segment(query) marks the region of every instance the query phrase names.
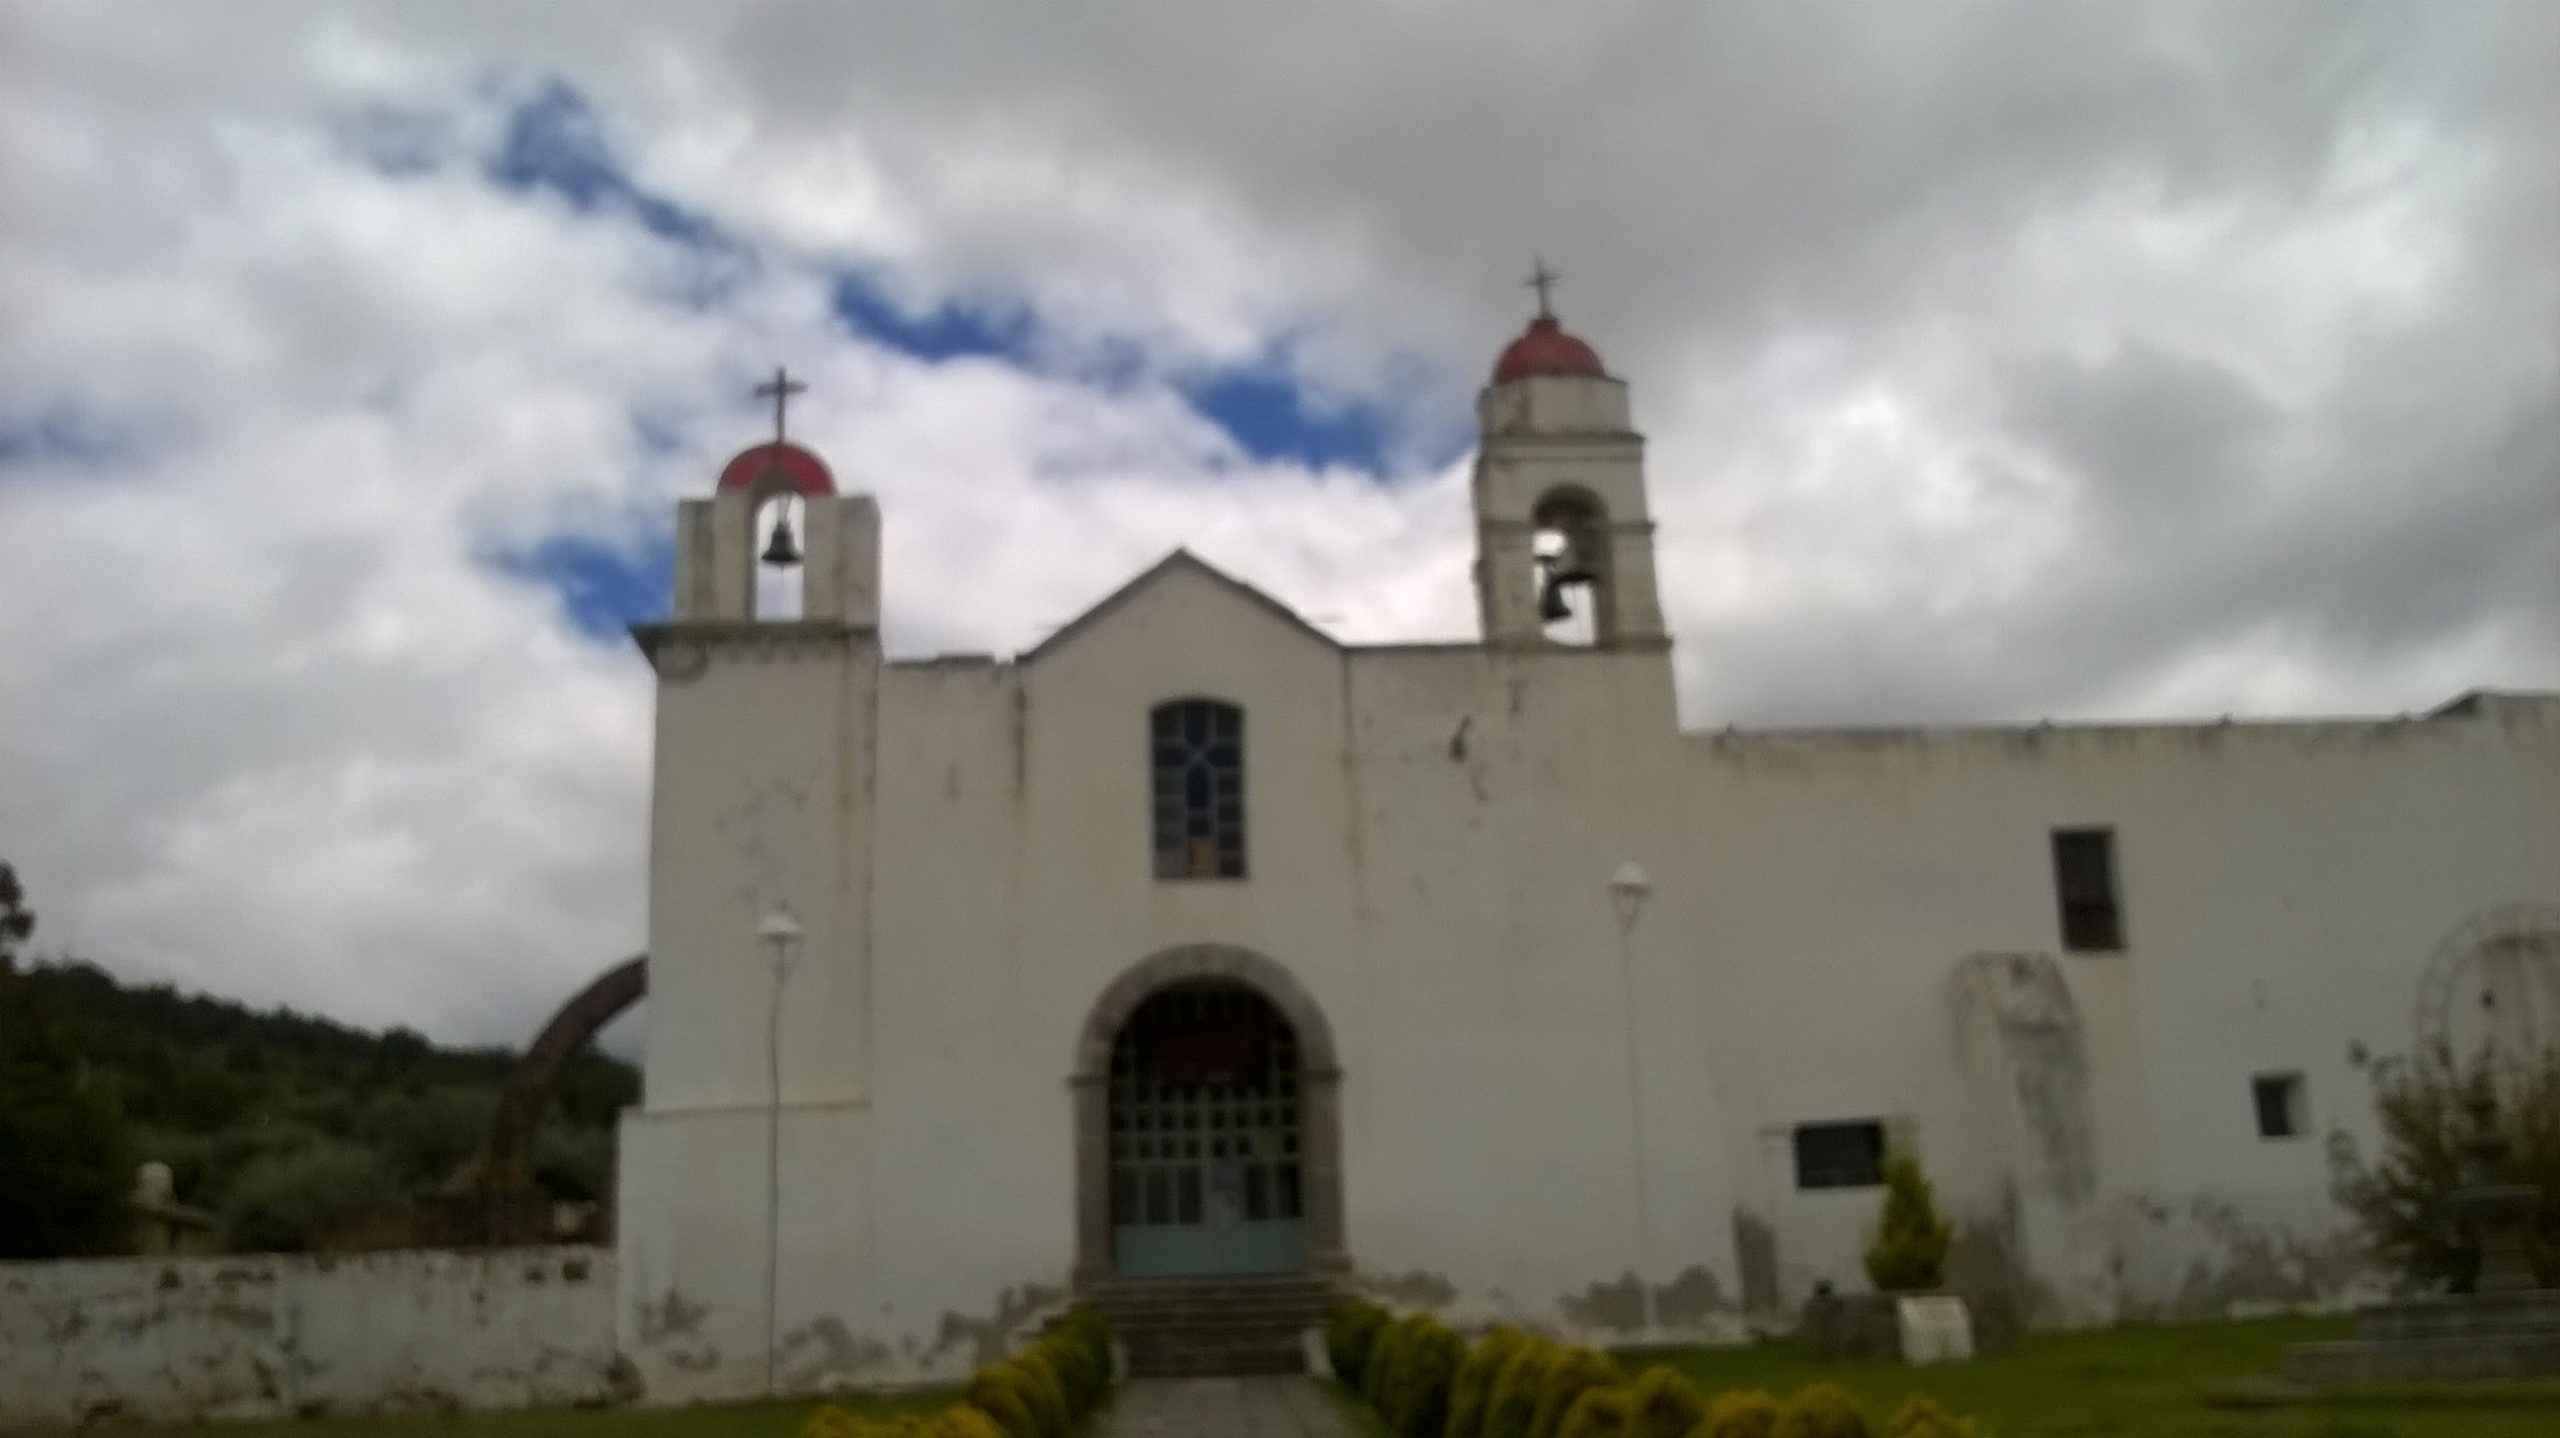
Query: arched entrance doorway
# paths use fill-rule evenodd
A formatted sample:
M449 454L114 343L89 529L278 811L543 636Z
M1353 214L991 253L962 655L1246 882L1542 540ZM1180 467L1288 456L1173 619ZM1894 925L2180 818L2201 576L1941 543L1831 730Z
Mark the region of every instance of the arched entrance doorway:
M1115 1270L1123 1276L1297 1272L1307 1267L1301 1159L1300 1087L1294 1034L1284 1017L1254 989L1230 981L1206 980L1175 984L1151 994L1124 1024L1115 1041L1108 1083L1111 1214Z
M1078 1279L1339 1271L1346 1266L1342 1246L1337 1071L1330 1033L1320 1013L1284 969L1258 954L1217 946L1194 946L1157 955L1123 974L1098 1001L1080 1042L1074 1079L1077 1133Z

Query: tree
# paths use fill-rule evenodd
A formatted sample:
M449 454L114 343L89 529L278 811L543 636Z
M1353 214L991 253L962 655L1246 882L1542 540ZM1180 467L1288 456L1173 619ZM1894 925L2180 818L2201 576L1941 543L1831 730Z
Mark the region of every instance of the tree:
M94 1080L43 997L15 965L16 951L34 931L35 919L13 866L0 861L0 1258L40 1258L120 1251L131 1235L126 1196L135 1170L121 1112L110 1086Z
M2461 1062L2441 1043L2414 1060L2386 1059L2373 1066L2376 1111L2382 1132L2379 1158L2367 1167L2349 1135L2335 1132L2328 1141L2333 1197L2349 1212L2367 1245L2417 1287L2468 1291L2481 1259L2476 1239L2451 1209L2454 1192L2481 1180L2539 1186L2542 1205L2525 1238L2538 1281L2560 1283L2560 1049L2547 1049L2532 1058L2501 1059L2485 1050Z
M11 1032L0 1060L0 1258L23 1259L114 1253L126 1248L131 1228L126 1200L135 1169L121 1116L104 1086L83 1082L76 1060L38 1033ZM26 1024L25 1016L13 1013L6 1020L14 1031ZM0 994L0 1004L15 996Z
M0 976L14 971L18 948L32 935L37 918L26 906L23 888L13 865L0 860Z
M1935 1210L1933 1188L1913 1156L1897 1153L1886 1156L1881 1169L1887 1191L1877 1231L1865 1255L1866 1270L1877 1289L1886 1292L1917 1291L1937 1288L1943 1280L1944 1263L1952 1232Z
M225 1192L221 1213L230 1248L236 1251L277 1252L303 1251L325 1243L331 1232L398 1209L404 1201L400 1186L384 1161L372 1150L337 1139L319 1138L300 1146L260 1156L244 1167Z

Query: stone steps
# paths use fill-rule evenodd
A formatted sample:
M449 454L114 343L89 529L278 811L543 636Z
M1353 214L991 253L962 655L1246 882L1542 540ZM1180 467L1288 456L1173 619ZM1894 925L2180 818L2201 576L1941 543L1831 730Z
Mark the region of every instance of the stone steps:
M1303 1332L1319 1324L1336 1297L1330 1284L1301 1275L1253 1276L1183 1279L1111 1279L1090 1285L1081 1296L1111 1320L1127 1353L1132 1377L1212 1376L1292 1373L1304 1371Z
M2537 1291L2528 1293L2420 1300L2391 1304L2368 1310L2358 1315L2357 1336L2366 1341L2395 1342L2441 1338L2495 1337L2513 1335L2560 1335L2560 1292Z
M2502 1337L2452 1336L2382 1342L2351 1340L2297 1344L2286 1350L2282 1372L2292 1382L2318 1385L2452 1382L2487 1379L2515 1379L2560 1373L2560 1331Z

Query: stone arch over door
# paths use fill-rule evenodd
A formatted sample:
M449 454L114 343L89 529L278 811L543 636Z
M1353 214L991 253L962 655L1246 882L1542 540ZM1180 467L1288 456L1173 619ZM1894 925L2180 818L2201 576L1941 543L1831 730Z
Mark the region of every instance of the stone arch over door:
M1349 1263L1344 1241L1339 1103L1340 1073L1336 1047L1323 1013L1285 967L1262 954L1231 946L1200 943L1162 951L1128 968L1104 990L1087 1017L1077 1041L1070 1081L1073 1102L1076 1230L1075 1283L1080 1287L1111 1276L1114 1268L1110 1189L1109 1077L1114 1044L1123 1027L1146 999L1171 985L1203 979L1236 983L1256 992L1284 1017L1295 1033L1302 1112L1302 1174L1310 1269L1326 1273L1348 1271Z

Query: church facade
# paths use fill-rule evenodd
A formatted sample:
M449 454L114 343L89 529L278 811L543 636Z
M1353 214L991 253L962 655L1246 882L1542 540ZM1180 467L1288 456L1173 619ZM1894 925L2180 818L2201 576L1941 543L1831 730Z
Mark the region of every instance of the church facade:
M1504 353L1482 397L1474 496L1481 639L1466 644L1346 645L1201 559L1175 553L1018 658L894 658L881 648L880 512L780 438L739 455L710 497L680 504L673 616L635 631L658 676L644 1095L621 1128L618 1218L622 1343L655 1398L952 1375L1080 1289L1136 1278L1302 1272L1472 1321L1502 1318L1587 1334L1736 1334L1826 1285L1856 1291L1887 1150L1916 1154L1958 1228L1955 1275L2052 1324L2335 1297L2362 1274L2328 1194L2327 1134L2373 1142L2368 1064L2442 1029L2459 1043L2560 1041L2560 696L2471 693L2424 717L2231 723L1684 733L1657 589L1643 455L1625 384L1543 311ZM797 614L759 616L759 556L802 542Z

